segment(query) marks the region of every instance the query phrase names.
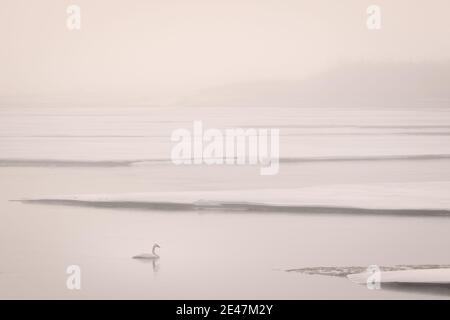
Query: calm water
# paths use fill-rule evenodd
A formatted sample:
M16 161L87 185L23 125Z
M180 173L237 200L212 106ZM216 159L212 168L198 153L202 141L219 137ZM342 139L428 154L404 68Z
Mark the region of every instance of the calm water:
M204 166L182 167L160 164L125 167L0 167L0 298L244 298L292 299L311 298L436 298L433 294L414 291L368 290L343 278L304 275L283 270L303 267L414 264L446 264L450 263L449 242L450 217L415 217L219 212L166 212L24 204L8 200L44 195L199 190L271 189L340 184L359 184L450 181L449 159L430 160L332 161L282 164L277 176L260 176L257 167L208 167ZM126 112L114 109L64 110L3 109L0 130L0 159L53 159L76 160L164 158L170 150L169 136L173 128L190 126L205 113L192 110L179 113L137 109ZM240 116L241 112L217 109L207 113L207 126L286 126L281 132L282 157L314 157L450 154L450 143L443 131L450 131L449 113L441 110L427 113L412 110L355 112L351 110L322 112L286 110L282 112L264 109L255 114ZM79 265L82 269L82 291L66 290L67 265ZM132 260L131 255L150 251L154 242L161 244L159 264L155 265Z

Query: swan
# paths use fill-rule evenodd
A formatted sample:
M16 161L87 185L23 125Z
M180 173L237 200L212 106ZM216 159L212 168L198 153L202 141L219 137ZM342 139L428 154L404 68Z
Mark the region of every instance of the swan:
M156 248L160 248L161 247L157 244L154 244L152 249L152 253L151 254L147 253L140 254L132 257L134 259L140 259L155 260L160 258L158 254L155 252Z

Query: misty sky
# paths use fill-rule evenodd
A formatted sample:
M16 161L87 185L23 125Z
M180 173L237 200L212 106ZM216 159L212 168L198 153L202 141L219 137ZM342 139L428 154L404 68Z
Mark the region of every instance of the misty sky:
M54 0L2 0L0 12L0 95L79 93L83 92L137 94L180 93L221 84L260 80L300 78L343 62L367 60L400 61L450 60L450 2L446 0L379 0L375 1L357 0L165 0L76 0L72 1ZM369 31L366 27L366 9L372 3L382 7L382 31ZM66 26L66 7L71 4L80 5L82 12L82 31L69 31Z

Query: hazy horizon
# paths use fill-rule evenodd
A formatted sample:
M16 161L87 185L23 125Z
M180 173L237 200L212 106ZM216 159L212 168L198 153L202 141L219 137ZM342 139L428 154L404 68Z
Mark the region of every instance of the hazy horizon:
M173 0L95 1L80 0L75 3L81 7L81 31L69 31L66 26L66 8L70 3L52 0L31 3L23 0L5 0L0 15L0 37L2 41L0 55L0 96L48 95L115 95L153 97L180 96L211 87L234 83L286 79L301 79L345 63L366 61L391 62L447 61L450 54L449 24L447 20L450 5L448 1L434 0L432 5L418 1L376 1L382 10L382 30L371 31L366 28L366 9L373 1L348 0L344 4L331 1L237 1L206 1L198 0L186 2Z

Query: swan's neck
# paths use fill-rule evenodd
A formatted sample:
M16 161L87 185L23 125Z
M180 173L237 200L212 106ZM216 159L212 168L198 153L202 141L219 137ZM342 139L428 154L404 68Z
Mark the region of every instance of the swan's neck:
M159 256L156 252L156 247L155 245L152 249L152 254L157 257L159 257Z

